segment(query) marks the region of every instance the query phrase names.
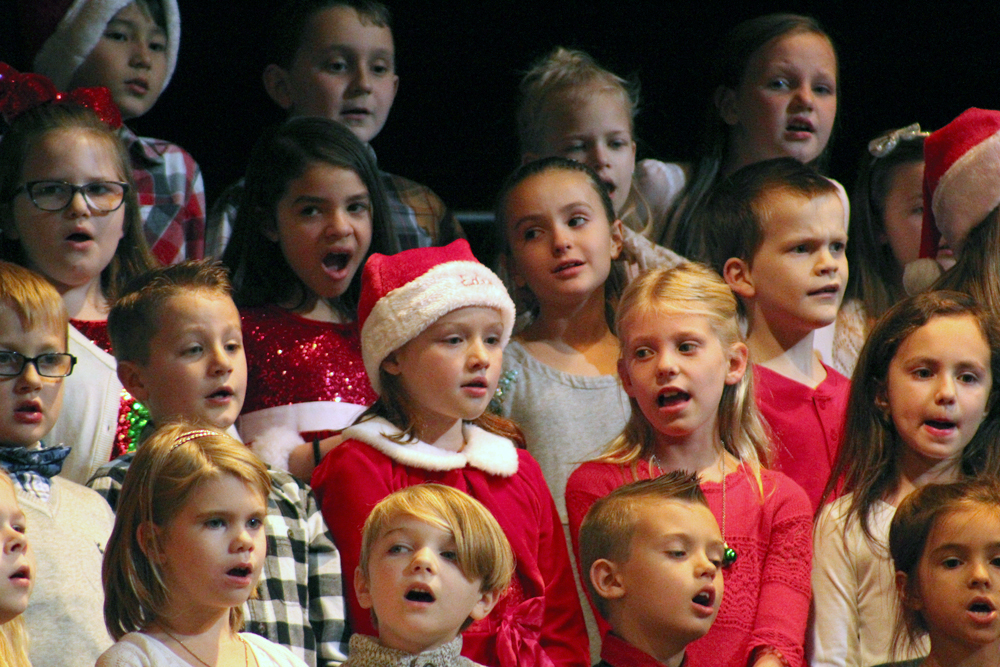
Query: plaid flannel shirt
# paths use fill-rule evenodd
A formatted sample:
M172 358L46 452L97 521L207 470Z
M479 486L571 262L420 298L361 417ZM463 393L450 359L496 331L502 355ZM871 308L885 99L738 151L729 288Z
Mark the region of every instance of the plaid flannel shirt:
M393 227L402 250L435 245L445 245L456 239L465 237L464 233L454 216L441 199L428 187L399 176L379 171L386 194L392 218ZM210 213L205 248L206 255L221 257L230 238L245 188L243 178L228 187L214 203Z
M271 469L272 490L269 496L265 527L267 554L256 600L249 600L244 607L247 630L287 647L310 666L324 667L339 664L346 659L348 640L339 556L311 490L286 472ZM114 510L117 505L122 484L134 454L126 454L100 467L87 484L105 498Z
M127 150L131 164L147 241L154 256L163 264L172 264L187 259L199 259L205 255L205 214L206 208L204 184L200 168L191 155L179 146L162 140L136 136L127 126L121 126L120 137Z

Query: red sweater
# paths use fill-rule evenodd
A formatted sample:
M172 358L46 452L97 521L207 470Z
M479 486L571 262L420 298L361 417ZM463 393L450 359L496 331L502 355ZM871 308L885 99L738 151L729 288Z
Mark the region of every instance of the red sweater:
M741 469L726 476L726 526L724 538L737 553L737 562L724 571L724 595L718 616L707 634L687 646L687 667L745 667L753 651L762 647L772 647L778 650L791 667L804 665L804 640L809 608L812 547L812 513L809 501L802 489L783 474L765 470L761 472L764 489L763 501L750 472ZM650 478L650 465L641 461L633 478L631 467L602 462L587 462L573 472L567 484L566 503L574 550L579 554L579 529L585 515L594 502L620 486L636 480ZM715 519L722 525L722 484L706 481L701 486ZM609 629L607 623L595 612L603 636Z
M525 450L519 450L508 440L466 425L466 448L460 453L447 452L422 442L399 446L380 433L398 433L398 429L381 420L372 420L346 430L344 435L352 438L329 452L313 473L312 484L320 500L322 511L340 552L351 631L376 636L369 613L360 607L352 584L359 560L363 524L374 505L395 490L425 482L434 482L456 488L479 500L496 518L511 544L517 563L511 588L486 619L476 621L464 633L462 654L476 662L501 667L518 667L522 665L589 665L588 639L557 510L537 462Z
M770 427L775 448L774 469L781 471L802 487L809 497L815 513L837 457L842 437L851 380L825 364L827 378L814 389L757 364L753 369L755 381L755 399L762 414Z

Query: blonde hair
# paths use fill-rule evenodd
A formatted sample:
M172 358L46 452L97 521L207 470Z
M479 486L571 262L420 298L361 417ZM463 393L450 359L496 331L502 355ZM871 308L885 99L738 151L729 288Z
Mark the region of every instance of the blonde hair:
M373 545L385 532L390 522L401 516L410 516L453 534L457 550L457 561L460 571L470 580L481 580L481 592L502 592L508 587L515 568L514 555L508 540L496 519L479 501L466 494L451 487L433 483L424 483L401 489L391 494L378 503L367 518L363 528L359 567L365 578L368 578L368 567Z
M29 641L23 614L20 614L0 625L0 665L7 667L31 667L28 653ZM0 468L0 483L6 484L14 494L16 503L16 495L14 485L8 474ZM5 294L2 284L0 284L0 294Z
M633 316L653 313L664 318L679 314L699 315L706 318L724 348L742 341L737 315L737 300L731 290L719 275L705 265L689 262L674 267L657 269L647 272L627 287L620 300L616 317L616 327L623 356L628 338L628 322ZM744 375L738 383L724 387L718 410L717 429L723 448L751 470L759 491L763 493L759 470L770 461L771 443L753 396L752 368L748 366ZM634 398L630 398L632 413L621 435L611 442L598 460L619 464L632 464L634 473L640 459L647 459L651 456L656 439L656 433Z
M536 61L524 76L519 86L520 98L516 119L521 155L533 154L539 157L547 157L545 134L556 102L586 100L596 92L618 95L629 120L629 133L634 141L634 122L639 106L639 86L637 81L629 81L600 66L587 52L558 46L553 51ZM643 233L653 226L649 204L633 183L623 208L612 220L619 218L629 227Z
M18 318L23 329L32 330L40 326L61 332L65 343L68 336L68 314L62 298L52 285L38 273L16 264L0 261L0 305L12 310Z
M270 476L264 464L245 446L224 433L187 422L175 422L160 427L138 449L126 475L121 491L114 529L108 543L102 570L105 598L104 611L106 628L116 641L129 632L141 631L163 615L171 601L160 566L146 555L162 551L157 530L146 530L141 543L138 534L140 527L164 527L181 511L192 495L205 482L219 479L228 474L240 479L266 499L271 489ZM230 627L235 632L243 628L242 606L237 606L230 609Z

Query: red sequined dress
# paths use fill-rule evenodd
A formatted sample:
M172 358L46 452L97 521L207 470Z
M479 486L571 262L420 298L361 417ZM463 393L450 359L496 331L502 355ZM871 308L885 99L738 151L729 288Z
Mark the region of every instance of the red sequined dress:
M276 305L242 309L241 315L248 370L247 394L238 424L239 433L261 458L273 466L287 470L288 453L299 444L334 434L349 426L360 413L377 399L364 367L357 323L340 324L308 320Z

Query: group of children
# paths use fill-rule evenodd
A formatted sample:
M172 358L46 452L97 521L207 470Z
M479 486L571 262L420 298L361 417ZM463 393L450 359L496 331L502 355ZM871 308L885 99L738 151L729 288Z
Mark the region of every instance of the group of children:
M523 162L501 187L495 213L497 274L475 259L448 209L426 187L379 170L368 142L382 129L398 85L388 9L370 0L295 0L279 13L264 87L290 118L260 138L245 173L206 228L196 166L178 147L132 136L122 122L146 112L170 77L180 43L176 1L75 2L39 23L38 74L0 69L0 349L0 527L6 583L0 587L0 655L17 664L39 665L398 665L587 665L598 654L602 665L869 666L900 660L992 666L1000 659L1000 499L999 325L1000 113L973 109L932 135L908 126L872 141L851 205L842 186L819 174L837 113L837 58L831 41L812 18L781 14L745 21L722 44L704 156L692 167L636 158L635 90L584 53L557 48L524 77L518 121ZM904 287L936 275L956 261L930 291L905 298ZM153 194L183 181L195 192L165 203ZM186 164L180 182L170 172L174 154Z

